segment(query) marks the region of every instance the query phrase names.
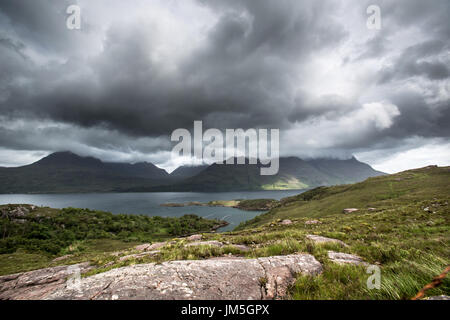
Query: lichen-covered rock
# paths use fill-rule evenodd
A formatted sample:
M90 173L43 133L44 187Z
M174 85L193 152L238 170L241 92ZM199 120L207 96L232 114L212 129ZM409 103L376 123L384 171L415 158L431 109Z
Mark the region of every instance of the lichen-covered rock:
M0 277L0 298L5 299L121 299L254 299L271 299L282 298L286 293L287 288L295 281L295 275L299 273L307 275L317 275L322 272L322 265L310 254L294 254L286 256L278 256L254 259L235 258L237 257L203 260L190 260L134 265L115 269L88 277L80 278L75 286L68 286L66 280L70 274L67 267L60 267L44 269L15 275Z
M45 299L48 295L56 290L66 286L67 282L67 279L77 273L80 274L84 273L91 269L88 263L76 264L78 265L52 267L28 272L9 275L0 277L0 300L12 299L17 300L30 300Z
M66 288L59 288L46 298L50 299L114 299L157 299L270 299L279 298L286 294L287 287L295 281L295 274L299 273L317 275L322 271L322 266L314 257L308 254L295 254L297 255L281 256L255 259L229 258L206 260L165 262L161 264L149 264L135 265L112 270L82 279L79 290L70 290Z
M315 243L320 244L329 243L333 243L338 244L342 246L348 246L342 241L337 239L329 238L321 236L315 235L307 235L306 238L314 242Z
M367 266L368 264L360 257L356 255L331 251L328 251L328 256L330 260L336 263L341 264L345 264L362 265Z

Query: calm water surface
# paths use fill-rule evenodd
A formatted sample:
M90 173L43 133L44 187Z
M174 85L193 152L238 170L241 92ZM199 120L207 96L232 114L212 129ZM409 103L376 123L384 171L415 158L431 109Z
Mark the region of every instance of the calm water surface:
M208 193L186 192L144 193L100 193L78 194L0 194L0 204L33 204L39 206L46 206L54 208L63 208L67 207L86 208L107 211L114 213L137 214L143 214L151 216L174 217L178 217L187 214L195 214L205 218L226 220L229 224L228 226L220 229L220 231L228 231L234 229L237 225L243 221L251 219L262 212L254 211L244 211L232 208L216 207L162 207L161 204L168 203L183 203L193 201L206 202L216 200L251 199L270 198L278 200L282 198L302 193L305 190L290 190L286 191L257 191Z

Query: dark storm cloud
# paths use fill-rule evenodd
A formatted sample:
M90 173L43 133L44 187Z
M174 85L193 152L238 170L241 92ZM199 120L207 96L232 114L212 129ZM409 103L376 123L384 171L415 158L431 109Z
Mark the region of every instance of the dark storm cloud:
M86 62L72 57L64 63L55 65L49 70L36 70L32 76L33 88L24 102L23 91L14 91L5 105L6 110L17 112L21 108L38 116L89 127L101 124L122 130L134 135L154 135L166 133L178 127L190 127L195 119L206 119L210 126L221 127L283 126L287 121L286 114L292 106L294 93L291 84L297 75L291 66L308 55L333 46L346 34L326 13L324 1L311 1L307 10L295 0L280 6L272 1L261 1L251 4L244 1L235 1L225 4L207 4L220 11L218 23L208 32L206 45L198 49L180 65L177 73L169 76L164 74L159 65L149 59L147 54L153 50L151 34L139 25L118 25L108 30L102 53ZM14 7L9 3L4 13L14 22L16 18L20 22L18 30L37 30L35 42L46 43L45 47L58 49L66 31L46 33L47 29L65 29L54 25L54 11L61 12L63 4L45 14L53 17L48 23L39 21L48 19L35 17L28 19L30 14L45 11L41 4L40 10L21 6ZM70 73L76 73L78 68L90 68L91 72L74 79L70 77ZM279 113L273 113L273 105L280 106Z
M393 65L384 69L380 74L380 78L379 83L391 82L394 79L402 79L417 76L425 77L431 80L440 80L448 78L450 75L449 67L448 67L450 51L450 44L440 40L430 40L407 48L398 58ZM444 56L440 56L443 52Z
M311 129L324 128L347 132L352 117L368 121L364 133L335 143L330 152L346 154L386 142L393 145L413 135L425 137L448 137L449 105L444 86L449 77L449 47L450 27L447 21L450 5L449 1L378 1L382 10L383 28L375 34L365 30L366 8L372 1L344 4L331 1L266 0L252 1L242 0L212 1L200 0L190 4L196 13L199 5L212 16L210 25L194 29L192 47L181 48L168 45L178 42L179 30L164 34L166 20L156 21L135 16L119 7L119 2L103 2L110 10L104 12L88 1L39 1L5 0L0 3L0 108L2 113L0 147L21 150L58 150L64 145L64 129L72 142L71 147L81 150L107 149L125 152L130 149L148 153L171 149L167 139L173 129L191 128L194 120L203 120L205 127L230 128L273 127L287 130L316 123ZM324 57L325 69L329 67L326 62L333 54L341 56L329 65L340 65L349 75L335 81L352 81L356 83L352 93L328 89L326 81L315 85L313 93L310 89L313 76L321 71L325 80L336 75L314 69L310 62ZM79 2L84 14L82 30L70 31L65 27L66 7ZM376 93L371 96L372 102L387 101L395 105L382 119L363 104L361 96L372 89ZM349 78L365 67L369 73L361 81ZM188 26L200 19L194 15L176 22ZM329 139L317 137L317 149L327 144ZM39 121L50 126L37 130L31 124ZM20 129L6 124L24 121ZM378 60L383 61L378 68L371 67ZM414 88L405 87L405 83L415 83ZM134 140L152 138L152 142Z

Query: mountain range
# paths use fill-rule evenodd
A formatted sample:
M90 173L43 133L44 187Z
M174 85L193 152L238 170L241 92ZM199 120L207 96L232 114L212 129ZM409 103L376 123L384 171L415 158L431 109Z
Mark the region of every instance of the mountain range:
M261 163L256 164L230 165L216 164L195 167L185 166L179 167L170 174L151 163L143 162L134 164L105 162L92 157L82 157L70 152L57 152L29 165L10 168L0 167L0 193L66 193L91 192L196 191L225 191L302 189L316 186L346 184L364 180L369 177L378 176L384 173L375 170L368 165L359 161L354 157L347 160L325 159L304 160L294 157L280 158L280 168L278 174L273 176L260 176Z

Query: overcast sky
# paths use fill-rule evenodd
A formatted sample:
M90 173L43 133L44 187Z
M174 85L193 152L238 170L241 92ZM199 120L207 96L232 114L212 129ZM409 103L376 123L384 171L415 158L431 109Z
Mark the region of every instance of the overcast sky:
M91 155L106 161L149 161L171 170L181 162L171 157L170 133L177 128L192 129L194 120L203 120L204 128L280 128L280 155L347 158L353 155L382 171L391 172L432 164L450 165L450 0L339 1L261 0L68 0L1 0L0 8L0 166L16 166L30 163L54 151L69 150L82 155ZM81 30L70 30L66 27L67 7L75 3L81 7ZM367 7L373 3L381 8L381 30L367 29Z

